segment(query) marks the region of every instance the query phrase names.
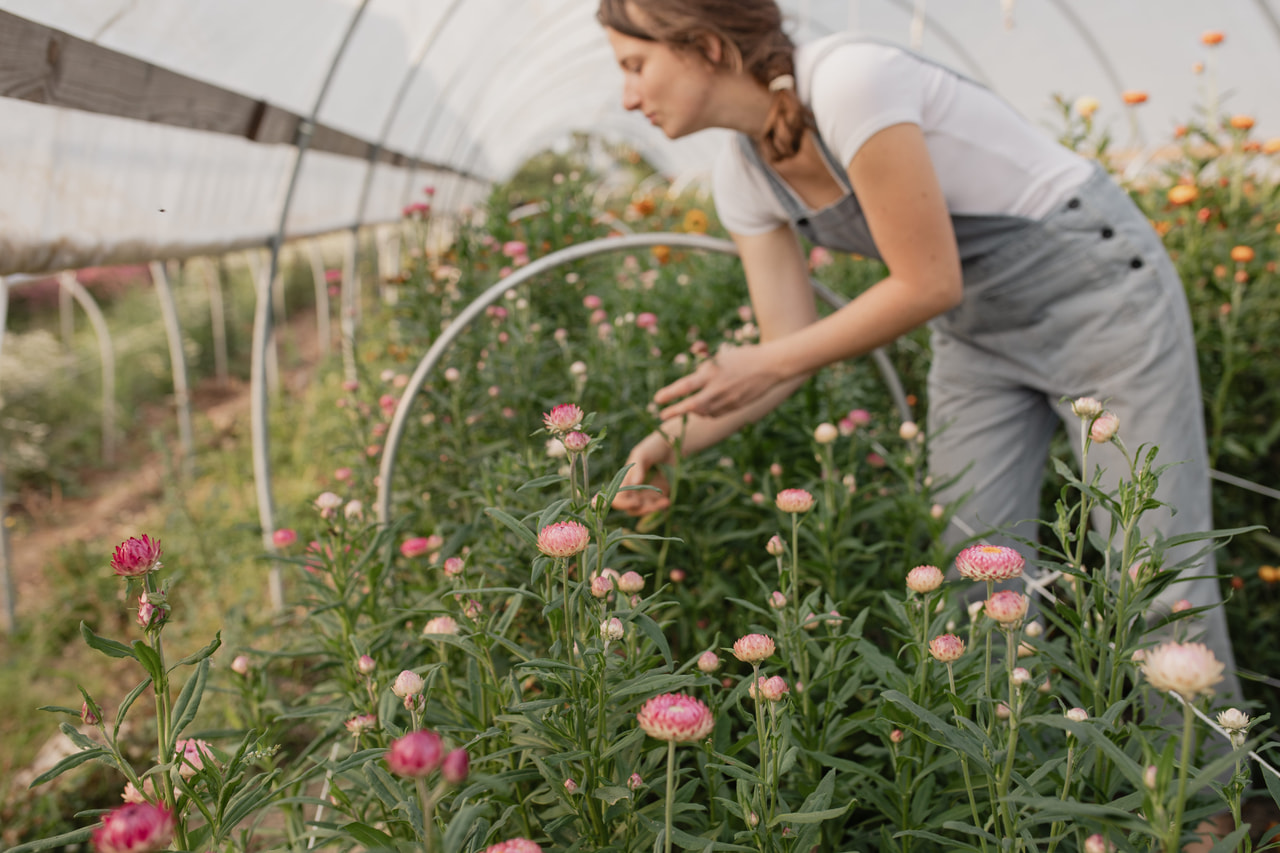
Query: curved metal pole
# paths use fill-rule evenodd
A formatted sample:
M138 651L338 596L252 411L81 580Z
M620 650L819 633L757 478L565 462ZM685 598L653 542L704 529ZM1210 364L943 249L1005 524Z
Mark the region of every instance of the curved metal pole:
M307 244L313 279L317 320L317 331L320 342L320 353L327 355L332 349L329 296L325 265L317 240L309 240Z
M391 484L398 452L415 398L425 384L426 379L449 347L487 307L502 298L507 291L563 264L591 256L658 245L675 246L737 256L737 248L731 241L699 235L671 233L656 233L604 238L565 248L542 257L492 285L458 314L423 356L400 397L389 427L380 460L376 506L379 524L387 523L390 513ZM882 348L871 352L893 395L903 420L911 420L911 413L895 370ZM843 306L848 301L814 282L816 294L835 309Z
M190 399L181 328L169 280L163 264L157 260L150 263L151 277L156 288L168 340L179 429L180 443L183 456L183 471L189 477L193 474L194 448L190 406Z
M214 367L216 380L220 383L226 383L228 379L228 360L225 311L220 271L217 261L210 257L205 259L204 269L210 308L210 321L214 347Z
M296 142L296 152L289 182L281 208L277 230L270 243L270 262L265 284L257 287L251 365L251 423L254 471L263 544L268 553L276 553L273 536L275 522L269 449L268 410L266 351L273 327L271 285L276 275L288 218L305 154L309 147L319 112L334 77L337 67L370 0L361 0L346 29L327 71L308 118L299 124ZM275 610L283 607L283 580L279 566L273 564L269 574L269 596Z
M0 629L10 635L16 630L16 589L12 578L7 519L7 500L4 493L5 475L2 456L0 459ZM8 286L4 277L0 275L0 353L2 353L4 336L7 325L8 293Z
M1118 73L1105 52L1085 23L1068 3L1057 0L1050 0L1051 5L1055 7L1077 33L1101 68L1111 84L1117 99L1123 101L1123 86ZM1135 118L1133 128L1137 142L1144 150L1147 146L1145 134Z
M67 294L81 305L93 328L98 342L102 377L102 456L105 464L114 464L118 436L115 394L115 357L113 343L105 318L94 298L78 281L72 271L60 273L58 280L63 293Z

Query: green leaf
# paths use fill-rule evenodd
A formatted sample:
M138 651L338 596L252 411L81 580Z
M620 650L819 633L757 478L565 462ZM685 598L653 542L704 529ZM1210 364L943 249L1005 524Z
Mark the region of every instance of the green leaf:
M7 849L6 853L28 853L55 848L70 847L87 841L95 830L97 826L90 826L81 828L56 836L38 840Z
M82 621L80 625L80 633L90 647L102 652L113 658L137 658L133 650L125 644L99 636L95 633Z
M484 512L515 532L529 547L537 548L537 535L519 521L507 513L494 507L487 507Z
M130 707L153 682L148 676L140 683L127 695L118 708L114 725L112 739L118 742L120 728Z
M611 805L629 797L631 792L626 787L620 786L600 786L592 792L592 796L602 800L607 804Z
M813 812L798 812L777 814L770 822L771 827L783 822L794 824L813 824L841 816L848 810L849 806L847 805L842 807L825 809Z
M641 613L635 613L631 621L638 626L649 639L657 646L669 668L674 668L674 662L668 642L660 627L651 617Z
M389 835L367 824L359 822L350 822L342 826L341 830L351 835L352 838L360 844L368 848L385 848L394 847L394 839Z
M194 653L182 659L172 666L169 671L172 671L181 666L197 663L209 657L221 646L220 631L215 634L215 638L206 646Z
M63 773L88 761L100 758L109 760L113 763L112 757L109 751L101 747L96 747L89 749L85 749L63 758L53 767L32 781L29 787L34 788L57 777Z
M133 651L133 657L139 661L155 683L164 684L164 670L163 663L159 655L148 645L142 640L135 640L132 645Z
M170 736L175 738L194 720L205 688L209 666L209 661L207 657L200 660L195 671L185 684L174 705L172 717L176 722Z

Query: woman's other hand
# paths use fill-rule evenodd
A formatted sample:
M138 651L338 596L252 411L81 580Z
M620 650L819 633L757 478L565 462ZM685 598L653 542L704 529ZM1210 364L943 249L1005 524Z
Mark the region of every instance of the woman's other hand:
M632 516L644 516L670 507L669 484L658 466L672 462L672 448L663 435L655 432L646 437L631 450L626 463L631 466L623 477L622 487L648 485L655 488L639 488L619 491L614 498L613 507Z
M758 399L785 377L774 372L769 359L767 346L751 345L732 346L724 344L714 356L705 361L693 372L659 390L653 398L656 403L667 406L659 415L664 421L690 414L715 417L730 413Z

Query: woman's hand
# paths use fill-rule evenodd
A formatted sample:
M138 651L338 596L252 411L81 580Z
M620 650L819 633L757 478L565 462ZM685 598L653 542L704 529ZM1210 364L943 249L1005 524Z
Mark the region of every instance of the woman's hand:
M658 489L636 489L619 491L614 498L613 507L634 516L642 516L665 509L670 506L669 485L665 477L657 467L662 464L669 464L672 460L672 448L663 435L654 432L633 447L626 462L631 465L624 476L621 486L634 486L651 485Z
M709 417L716 417L733 412L758 399L786 377L780 374L771 360L767 346L756 345L726 346L720 348L714 357L705 361L692 373L660 389L653 397L659 405L673 403L659 413L663 420L694 414Z

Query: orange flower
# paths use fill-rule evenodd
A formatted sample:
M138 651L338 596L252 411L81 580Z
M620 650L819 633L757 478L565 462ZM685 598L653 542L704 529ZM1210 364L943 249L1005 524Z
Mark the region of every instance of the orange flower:
M1262 151L1267 154L1273 154L1280 153L1280 137L1274 137L1265 141L1262 146Z
M1172 223L1167 220L1160 220L1152 223L1154 229L1159 236L1164 237L1172 230Z
M1238 130L1249 130L1254 126L1255 122L1251 116L1240 114L1232 116L1229 121L1231 127Z
M641 216L646 216L654 212L656 206L652 198L647 195L634 201L632 205L633 209Z
M1194 74L1198 75L1204 72L1204 64L1201 62L1195 62L1192 66L1192 70Z
M1280 569L1269 565L1263 565L1258 568L1258 574L1261 580L1267 583L1274 583L1280 579Z
M1230 256L1232 260L1238 263L1247 263L1253 260L1255 256L1255 252L1251 247L1244 245L1237 245L1231 249Z
M1139 90L1127 90L1122 93L1122 98L1125 104L1132 105L1142 104L1148 100L1148 95L1145 91Z
M1210 30L1203 33L1201 37L1202 44L1209 46L1215 46L1221 44L1225 37L1223 32L1215 30Z
M654 257L658 260L660 264L665 264L668 262L670 255L670 248L665 245L656 245L652 247L651 251Z
M1170 203L1176 205L1181 205L1190 203L1198 198L1198 190L1195 185L1185 184L1176 184L1168 190L1167 196Z
M1256 140L1247 140L1243 142L1241 147L1242 151L1250 153L1258 153L1262 151L1262 144Z
M706 233L708 226L708 219L705 213L701 209L693 208L686 213L683 220L683 227L686 232L703 234Z

